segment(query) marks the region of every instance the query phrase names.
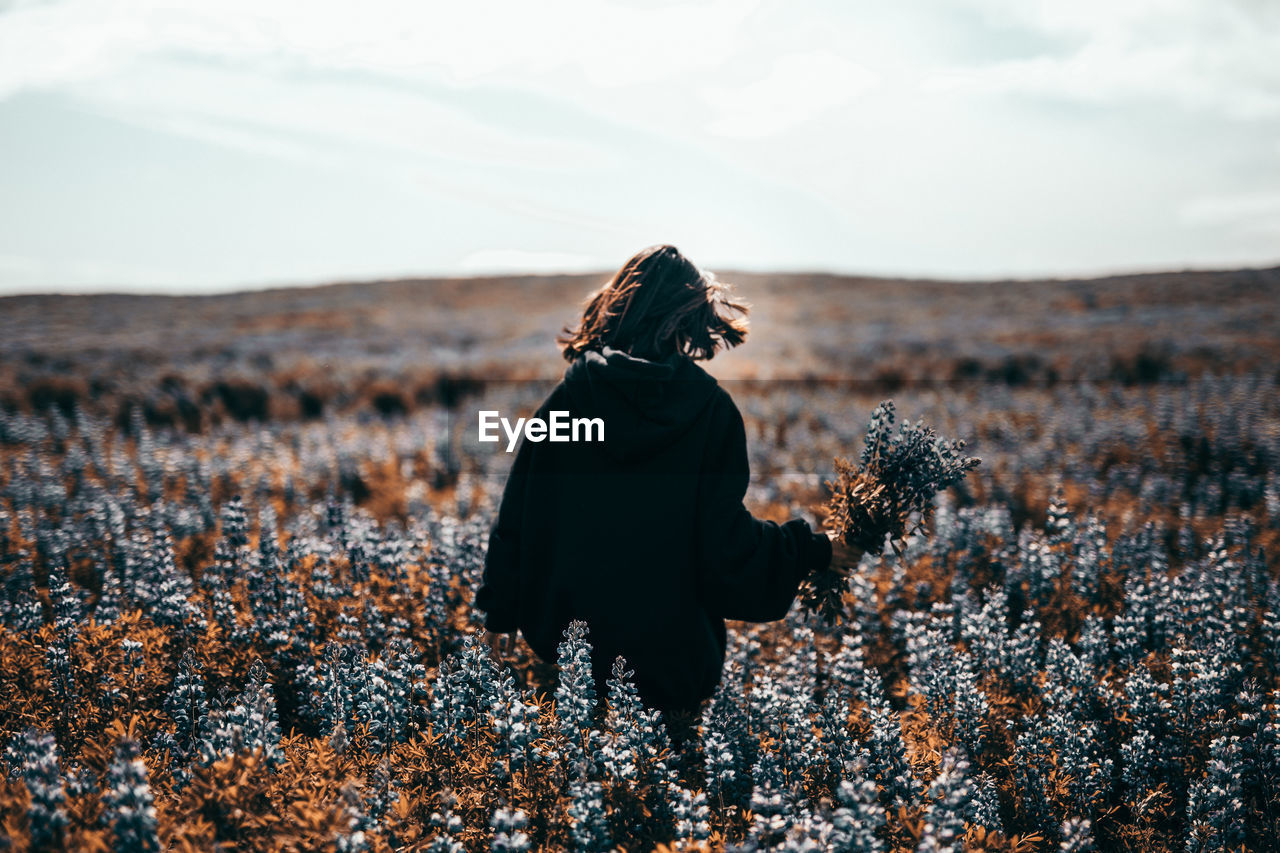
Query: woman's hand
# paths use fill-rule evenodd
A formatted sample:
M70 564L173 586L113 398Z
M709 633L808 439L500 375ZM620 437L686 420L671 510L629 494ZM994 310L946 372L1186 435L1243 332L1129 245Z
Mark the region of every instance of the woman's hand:
M486 643L493 654L500 660L514 652L515 648L516 635L514 633L506 634L487 632L485 639Z
M832 552L831 569L841 571L848 571L857 566L865 553L862 548L846 544L838 533L828 530L827 535L831 542Z

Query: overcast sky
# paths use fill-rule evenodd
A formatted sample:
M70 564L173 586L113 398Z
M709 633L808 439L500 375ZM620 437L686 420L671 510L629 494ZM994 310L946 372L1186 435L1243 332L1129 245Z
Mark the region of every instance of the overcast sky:
M958 277L1065 275L1119 270L1262 265L1280 262L1280 12L1277 0L1015 0L612 2L569 0L502 2L197 0L0 0L0 290L205 290L405 275L614 268L645 244L672 241L707 268L823 270Z

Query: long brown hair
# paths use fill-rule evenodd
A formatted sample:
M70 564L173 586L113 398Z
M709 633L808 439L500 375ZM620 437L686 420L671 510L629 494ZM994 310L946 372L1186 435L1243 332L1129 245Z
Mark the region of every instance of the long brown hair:
M722 347L727 349L739 345L746 339L748 304L730 300L730 288L710 274L703 272L673 246L664 244L643 249L626 262L607 285L590 296L585 304L582 320L576 329L565 327L556 342L562 344L565 360L572 361L585 352L608 346L641 357L661 359L678 352L695 359L709 359Z

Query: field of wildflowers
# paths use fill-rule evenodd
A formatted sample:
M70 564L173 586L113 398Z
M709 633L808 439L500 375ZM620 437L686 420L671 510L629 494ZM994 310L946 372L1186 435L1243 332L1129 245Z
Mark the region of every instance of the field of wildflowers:
M546 389L517 382L474 387L463 404L427 400L404 411L207 422L196 431L74 401L65 405L0 407L0 841L13 850L546 850L1023 851L1276 849L1280 831L1280 402L1275 374L1252 370L1130 381L907 384L894 394L898 412L962 439L984 463L936 500L929 524L849 575L840 621L795 607L784 622L732 625L724 679L683 748L674 748L664 721L641 706L622 659L606 684L592 683L588 624L567 629L556 668L536 662L522 643L502 660L491 654L472 606L490 520L511 457L473 440L474 409L528 410ZM837 457L857 454L883 389L812 381L726 384L746 416L753 469L750 507L764 517L819 514Z

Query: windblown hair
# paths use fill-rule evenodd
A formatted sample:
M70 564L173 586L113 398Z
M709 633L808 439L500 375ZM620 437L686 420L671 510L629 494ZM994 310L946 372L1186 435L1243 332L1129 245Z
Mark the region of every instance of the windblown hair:
M697 267L672 245L657 245L642 250L626 262L607 285L587 298L581 322L576 329L565 327L558 339L566 360L572 361L587 351L598 351L607 346L641 358L662 359L678 352L696 360L710 359L720 348L730 349L746 340L748 303L731 300L730 287Z

